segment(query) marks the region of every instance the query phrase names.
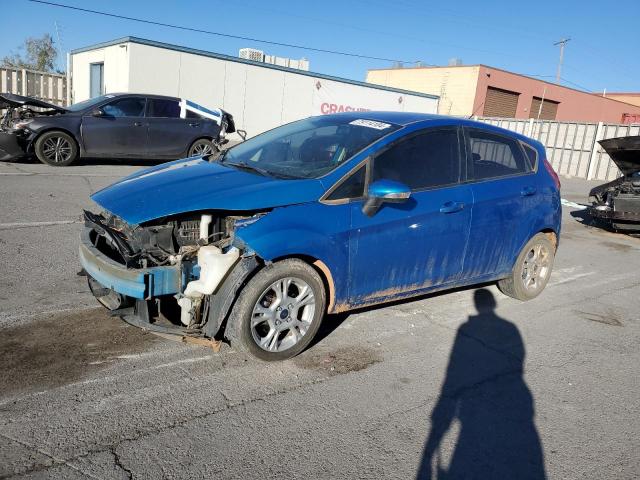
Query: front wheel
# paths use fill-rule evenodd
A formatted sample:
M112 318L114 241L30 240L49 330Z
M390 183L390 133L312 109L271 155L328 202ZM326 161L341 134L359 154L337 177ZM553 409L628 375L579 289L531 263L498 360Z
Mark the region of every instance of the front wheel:
M230 339L233 347L242 351L246 351L263 360L272 361L288 359L300 353L310 344L318 330L325 312L326 302L326 295L323 283L318 273L309 264L297 259L288 259L273 264L266 267L253 277L242 291L232 311L227 329L227 335Z
M539 295L548 283L554 262L555 250L551 242L546 235L541 232L532 237L519 254L512 272L511 276L498 282L498 288L505 294L509 296L523 301L532 299Z
M74 139L67 133L60 131L51 131L43 134L35 141L35 153L38 159L43 163L52 166L67 166L74 162L78 156L78 147Z

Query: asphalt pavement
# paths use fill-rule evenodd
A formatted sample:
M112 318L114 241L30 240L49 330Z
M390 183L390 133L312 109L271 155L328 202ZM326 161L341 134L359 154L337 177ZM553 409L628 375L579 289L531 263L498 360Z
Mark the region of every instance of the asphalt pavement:
M492 285L451 291L325 319L319 342L295 359L279 363L263 363L226 346L218 354L204 347L176 343L141 331L107 316L89 294L85 278L78 275L77 251L81 209L91 207L89 194L142 166L121 164L88 164L57 169L38 164L0 164L0 478L315 478L438 478L438 471L468 478L632 479L640 473L640 387L638 378L640 326L639 240L583 225L579 209L564 206L563 231L551 282L540 297L525 303L504 296ZM563 179L563 198L579 205L595 182Z

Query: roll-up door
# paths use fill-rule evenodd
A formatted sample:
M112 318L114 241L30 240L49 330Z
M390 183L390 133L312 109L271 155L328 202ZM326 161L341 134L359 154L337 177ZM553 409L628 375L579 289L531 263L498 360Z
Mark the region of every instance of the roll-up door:
M552 101L547 99L542 100L542 98L538 97L533 97L529 114L529 118L538 118L538 113L540 113L539 118L546 120L555 120L556 118L559 102ZM542 102L542 109L539 108Z
M492 87L488 87L485 102L483 114L484 116L493 117L498 117L515 118L517 107L519 93Z

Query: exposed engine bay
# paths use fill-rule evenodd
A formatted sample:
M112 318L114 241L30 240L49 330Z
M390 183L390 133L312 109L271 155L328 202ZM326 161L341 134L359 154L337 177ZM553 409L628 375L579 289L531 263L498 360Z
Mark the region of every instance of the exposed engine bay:
M156 295L149 292L149 298L142 301L119 294L89 275L89 287L100 303L127 320L128 313L137 321L141 319L149 323L144 327L155 330L159 328L167 333L177 333L198 336L203 333L212 338L218 331L226 313L225 308L244 279L257 265L257 260L251 252L242 251L233 245L235 228L238 223L257 221L264 213L245 216L232 215L228 212L184 214L174 217L167 217L138 225L131 225L114 215L107 212L97 214L84 210L85 228L89 241L99 252L128 271L149 272L168 267L175 273L177 282L170 294ZM213 295L228 276L232 277L217 297Z
M591 216L601 221L614 230L631 233L635 232L640 233L640 136L632 136L603 140L599 142L620 170L623 176L611 182L593 188L589 194L593 205L588 209Z
M0 122L0 131L10 131L20 129L20 123L25 120L31 119L37 116L44 116L60 114L66 110L64 108L30 97L26 97L18 95L4 93L0 95L0 108L3 112Z
M2 114L0 117L0 161L5 161L12 160L23 157L26 153L27 142L26 137L27 136L23 128L25 123L38 116L44 116L57 115L65 111L65 109L31 97L27 97L6 93L0 94L0 111Z

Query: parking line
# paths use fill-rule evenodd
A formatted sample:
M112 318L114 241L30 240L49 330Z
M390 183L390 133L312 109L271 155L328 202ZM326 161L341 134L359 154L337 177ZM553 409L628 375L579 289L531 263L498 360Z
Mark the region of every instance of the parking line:
M561 200L561 205L569 207L574 208L578 210L583 210L589 207L587 205L579 204L575 202L570 201L563 198Z
M584 272L586 273L581 273L573 275L554 281L553 280L549 282L549 285L559 285L573 281L578 279L581 278L595 274L597 272Z
M66 176L75 177L107 177L118 178L123 175L115 174L83 173L65 173L43 172L0 172L0 176L58 176L62 177Z
M14 229L19 228L28 228L46 226L62 225L71 224L82 223L82 220L77 219L75 220L46 221L44 222L27 222L5 223L0 223L0 230Z

